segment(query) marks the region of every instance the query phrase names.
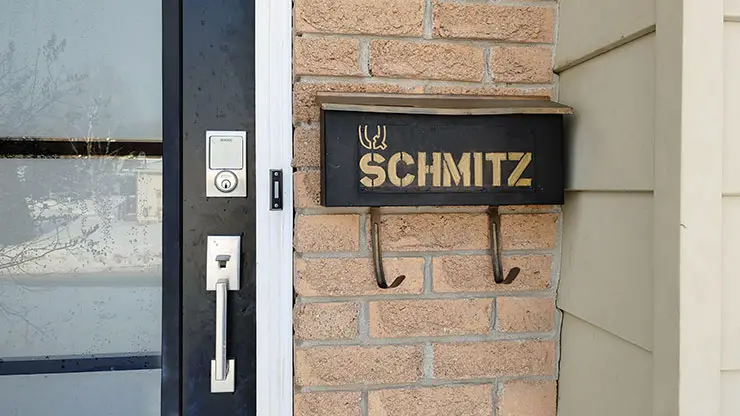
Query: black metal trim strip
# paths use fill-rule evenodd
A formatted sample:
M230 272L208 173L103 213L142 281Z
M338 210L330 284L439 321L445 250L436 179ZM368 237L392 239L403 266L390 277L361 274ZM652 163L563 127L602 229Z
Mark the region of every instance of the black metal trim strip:
M121 371L161 369L161 355L143 355L141 356L108 356L77 358L25 360L0 360L0 376L79 373Z
M182 186L182 129L183 115L182 79L182 0L162 0L162 57L163 189L163 251L162 298L162 368L161 391L161 416L180 416L182 412L182 345L181 341L182 313Z
M141 155L156 157L163 155L163 142L147 141L116 141L71 139L67 140L38 138L34 139L0 138L0 158L17 157L21 156L50 158L57 157L82 156L118 156Z

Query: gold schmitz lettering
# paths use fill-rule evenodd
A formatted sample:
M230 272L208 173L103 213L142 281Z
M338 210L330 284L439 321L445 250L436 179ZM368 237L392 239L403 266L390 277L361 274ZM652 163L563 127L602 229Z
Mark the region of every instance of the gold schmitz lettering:
M358 139L361 146L370 151L360 157L359 168L363 174L359 182L366 187L375 188L384 185L387 181L394 186L403 188L413 185L420 187L481 187L488 186L499 187L504 186L502 182L502 163L512 161L518 162L506 179L505 186L512 187L530 187L533 179L522 177L525 171L532 161L532 152L463 152L457 161L451 152L417 152L416 157L404 151L394 153L387 159L376 150L387 150L387 126L379 125L371 129L366 125L358 125ZM489 163L492 170L492 182L484 185L484 170ZM402 164L405 174L400 177L398 171Z
M457 160L452 153L440 152L419 152L415 157L406 152L395 152L387 159L379 153L366 153L360 158L359 169L363 174L359 182L366 187L379 187L388 182L397 187L406 187L412 185L420 187L481 187L488 186L499 187L504 186L513 187L530 187L533 179L522 176L532 161L532 152L463 152ZM502 178L502 162L518 162L506 178ZM484 167L490 166L492 173L490 183L484 183ZM403 164L405 174L401 177L398 172Z

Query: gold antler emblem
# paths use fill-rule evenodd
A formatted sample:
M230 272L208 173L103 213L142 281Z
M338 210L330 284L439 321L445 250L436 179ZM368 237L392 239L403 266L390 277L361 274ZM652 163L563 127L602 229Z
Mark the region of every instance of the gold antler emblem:
M364 132L362 125L358 125L358 137L361 145L365 148L369 150L383 150L387 149L386 138L386 127L384 124L382 127L382 132L381 130L381 126L377 126L377 133L372 138L368 137L368 125L364 125Z

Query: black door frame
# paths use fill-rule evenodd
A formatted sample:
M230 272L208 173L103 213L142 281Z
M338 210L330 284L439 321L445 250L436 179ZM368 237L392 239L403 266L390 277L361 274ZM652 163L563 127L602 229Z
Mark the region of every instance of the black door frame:
M161 416L181 416L181 348L180 344L182 299L181 284L182 267L181 258L182 232L182 183L181 179L182 155L181 145L182 129L182 63L181 59L182 41L182 0L162 0L162 109L163 163L163 208L162 298Z
M255 0L163 0L163 226L163 250L162 415L257 415L256 247L255 114ZM205 290L206 238L210 235L239 235L242 239L240 290L228 293L228 358L236 358L236 384L234 393L210 393L210 361L214 356L215 316L215 294ZM205 198L205 134L207 130L234 130L247 132L247 198Z

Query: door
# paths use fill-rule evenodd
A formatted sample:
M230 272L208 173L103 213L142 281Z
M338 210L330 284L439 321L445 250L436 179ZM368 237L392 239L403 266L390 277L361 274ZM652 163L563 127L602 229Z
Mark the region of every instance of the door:
M254 1L164 0L72 0L58 3L41 0L0 0L0 219L0 415L286 415L290 413L291 383L292 210L274 204L292 207L290 181L281 182L283 171L290 178L290 88L290 6L280 8L281 14L256 23ZM255 66L255 45L273 55ZM256 101L261 103L263 118L255 123ZM264 2L260 13L268 16L274 2ZM223 252L231 241L237 249ZM210 269L215 284L207 285Z
M172 146L165 149L165 204L173 208L165 213L164 235L171 235L179 244L165 245L164 257L165 293L180 293L180 306L164 305L164 336L169 345L179 345L179 350L166 352L164 389L173 389L163 407L166 414L205 415L256 415L256 230L255 127L254 2L242 0L192 0L182 2L179 26L180 49L165 51L165 138L173 137ZM165 36L176 38L177 23L174 16L170 26L166 27ZM179 369L177 381L171 380L169 368ZM174 296L164 302L175 302ZM226 237L220 242L213 237Z

